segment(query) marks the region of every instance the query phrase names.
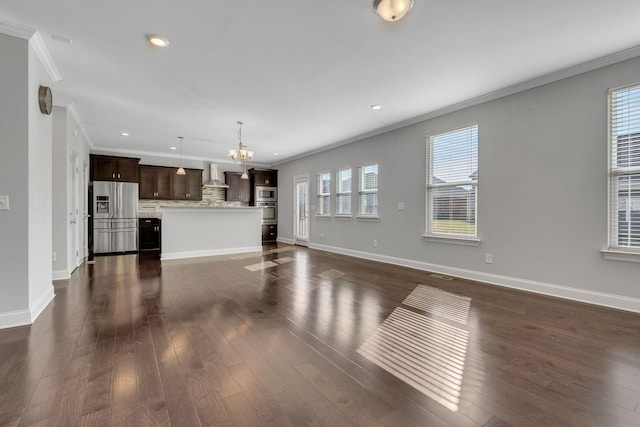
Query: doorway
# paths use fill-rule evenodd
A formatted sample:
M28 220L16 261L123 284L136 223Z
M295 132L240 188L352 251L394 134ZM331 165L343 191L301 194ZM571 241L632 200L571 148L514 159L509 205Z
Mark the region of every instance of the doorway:
M308 208L308 192L309 176L301 176L294 179L294 222L294 243L297 245L308 246L309 223L308 219L309 215Z

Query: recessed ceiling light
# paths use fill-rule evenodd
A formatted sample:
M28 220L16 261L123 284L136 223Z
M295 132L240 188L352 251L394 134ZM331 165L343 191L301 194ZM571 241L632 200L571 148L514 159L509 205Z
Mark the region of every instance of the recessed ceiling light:
M130 136L131 135L127 132L121 132L120 134L121 136L126 137Z
M273 155L279 155L279 153L278 152L274 152Z
M373 104L372 106L371 104L371 109L375 110L379 110L381 109L381 105L377 104Z
M161 36L157 35L147 35L147 40L153 45L157 47L165 47L169 45L169 41L165 38Z
M176 150L178 148L173 146L169 148L172 150Z

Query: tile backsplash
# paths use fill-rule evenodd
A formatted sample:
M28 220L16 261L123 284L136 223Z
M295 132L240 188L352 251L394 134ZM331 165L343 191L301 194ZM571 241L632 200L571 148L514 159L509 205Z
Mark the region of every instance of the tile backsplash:
M164 206L171 207L214 207L233 206L237 205L237 202L225 202L225 188L206 187L202 187L202 201L176 200L139 200L138 205L139 217L154 217L159 216L161 212L160 208Z

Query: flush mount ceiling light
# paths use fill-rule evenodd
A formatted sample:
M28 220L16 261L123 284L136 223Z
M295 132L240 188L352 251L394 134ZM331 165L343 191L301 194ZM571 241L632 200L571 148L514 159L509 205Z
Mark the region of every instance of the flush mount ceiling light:
M396 21L402 19L407 13L413 5L413 0L374 0L374 8L379 15L386 21Z
M185 170L182 166L182 145L183 137L179 136L178 138L180 142L180 167L177 169L176 174L179 175L186 175L186 171Z
M381 105L377 104L373 104L372 106L371 104L371 109L374 110L379 110L381 109Z
M254 152L246 150L247 147L242 144L242 138L241 131L243 123L242 121L238 121L239 128L238 133L238 141L239 139L238 149L229 149L229 155L235 162L239 162L243 164L244 168L244 172L241 176L241 179L250 179L247 173L246 162L252 159Z
M151 34L153 35L147 35L147 39L153 46L160 47L165 47L169 45L169 41L165 38L161 36Z
M131 135L127 132L122 132L121 131L120 136L125 137L127 137Z

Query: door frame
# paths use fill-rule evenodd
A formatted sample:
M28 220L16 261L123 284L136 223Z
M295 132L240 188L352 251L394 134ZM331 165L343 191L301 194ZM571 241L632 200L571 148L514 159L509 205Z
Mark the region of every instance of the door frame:
M293 236L294 244L307 247L309 244L310 224L309 217L309 194L310 188L309 184L310 180L310 176L306 174L304 175L299 175L294 177L293 182ZM305 236L301 238L298 235L299 220L298 215L298 198L297 185L302 183L306 184L306 207Z

